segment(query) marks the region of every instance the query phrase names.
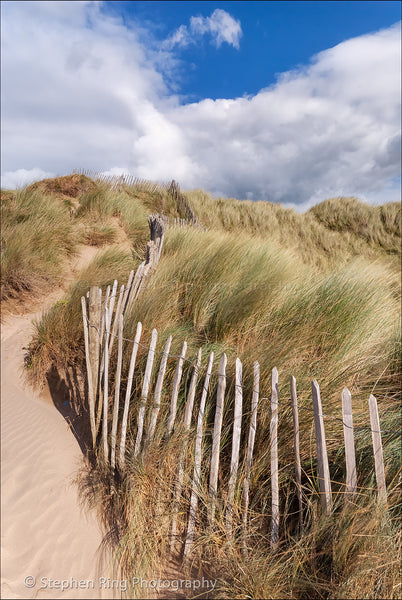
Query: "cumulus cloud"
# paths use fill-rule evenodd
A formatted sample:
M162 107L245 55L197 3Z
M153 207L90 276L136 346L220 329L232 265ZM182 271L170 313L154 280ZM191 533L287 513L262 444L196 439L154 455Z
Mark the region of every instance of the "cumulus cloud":
M176 46L183 47L198 43L202 36L209 34L213 44L218 48L224 43L239 49L239 41L242 34L241 23L230 15L229 13L222 9L215 9L210 17L194 16L191 17L189 26L182 25L168 38L164 42L163 47L171 49Z
M177 179L183 188L201 187L217 195L266 200L304 207L330 196L355 195L375 202L400 198L400 25L346 41L313 57L309 65L280 75L276 83L252 96L229 99L205 100L183 105L167 84L166 73L174 73L175 50L159 52L147 46L134 27L103 13L101 3L2 2L2 168L7 181L22 170L61 174L80 168L111 172L127 172L139 177L160 180ZM211 30L211 23L203 20L192 27Z
M18 169L14 171L10 172L5 172L1 177L1 187L4 189L15 189L20 188L42 179L51 178L55 177L55 174L51 172L47 172L37 167L29 170L23 169Z

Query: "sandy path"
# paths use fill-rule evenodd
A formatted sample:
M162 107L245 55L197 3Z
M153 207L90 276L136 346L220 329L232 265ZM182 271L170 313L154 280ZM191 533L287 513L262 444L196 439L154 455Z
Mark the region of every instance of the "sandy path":
M85 515L79 507L77 490L71 483L82 457L78 444L60 413L50 404L45 402L28 386L24 384L21 375L24 353L23 347L28 344L32 334L32 321L40 312L8 318L2 326L1 383L1 557L2 575L1 598L91 598L112 597L110 590L99 590L99 577L110 577L106 563L102 568L100 560L108 560L99 551L102 535L94 515ZM78 258L70 276L91 259L96 249L87 248ZM42 308L49 306L63 294L61 288L47 298ZM48 580L68 580L69 589L62 590ZM23 583L26 577L35 578L36 584L29 588Z

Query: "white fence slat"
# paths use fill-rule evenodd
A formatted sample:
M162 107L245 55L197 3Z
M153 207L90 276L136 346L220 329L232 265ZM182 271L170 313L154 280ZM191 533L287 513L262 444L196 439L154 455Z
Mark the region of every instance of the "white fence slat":
M205 406L208 393L210 379L214 357L214 353L211 351L208 361L207 367L198 415L194 456L194 466L189 516L186 539L184 549L184 560L188 557L193 543L198 502L198 495L200 494L201 474L202 449L203 427L203 423L205 410Z
M109 358L108 346L109 338L109 329L108 325L105 329L104 356L104 376L103 399L103 409L102 432L103 444L104 458L107 463L108 459L108 380ZM110 323L109 310L106 306L105 308L105 317L106 323Z
M217 396L213 435L211 459L209 485L210 502L209 509L209 520L211 526L214 522L216 506L219 461L221 434L223 416L224 400L226 385L226 373L227 357L225 353L223 353L219 365L219 378L217 390Z
M247 525L247 517L249 502L249 492L251 475L251 471L253 455L255 439L257 423L257 416L259 396L260 368L259 363L256 361L253 366L253 390L251 408L251 416L249 429L247 449L245 469L245 473L243 493L242 501L243 507L243 528L245 529Z
M120 444L120 450L119 463L122 468L125 463L125 448L127 429L127 425L131 392L135 365L142 329L142 323L138 322L134 341L132 351L129 368L123 415L122 420L122 424Z
M239 358L236 358L235 371L235 392L234 415L232 441L232 447L230 473L228 488L228 492L226 516L226 531L229 540L233 539L233 508L239 460L242 416L243 395L242 382L242 364Z
M317 381L313 379L312 384L312 393L314 414L316 441L318 468L318 472L321 500L324 511L328 514L332 511L332 495L328 459L326 445L325 432L319 385Z
M386 502L387 499L386 486L384 464L380 425L378 412L377 399L371 394L369 398L369 403L370 419L372 434L373 451L374 455L376 479L378 491L378 499L382 502Z
M175 486L173 505L173 513L171 531L171 550L173 552L177 534L177 513L181 496L184 477L184 469L185 457L188 441L187 435L183 442L183 447L180 454L179 461L178 475ZM184 428L187 433L190 428L192 412L194 401L196 384L201 363L201 349L199 349L197 356L197 360L193 370L192 377L190 383L184 418Z
M93 390L92 370L90 361L89 346L88 323L86 305L86 300L84 296L81 299L84 333L84 337L86 360L87 371L88 387L88 399L89 403L90 423L91 427L92 439L93 448L95 448L96 442L96 435L95 412L95 400Z
M168 336L162 357L158 374L154 395L154 404L152 409L150 421L148 429L146 441L145 445L148 446L153 438L160 409L161 395L163 386L163 382L166 370L167 362L169 355L171 345L172 341L172 336Z
M279 536L279 491L278 468L278 443L277 439L278 421L278 372L276 367L273 367L271 374L271 411L270 434L271 468L271 486L272 500L271 533L271 545L274 550L278 544Z
M120 388L121 378L122 358L123 336L123 315L120 315L118 335L118 357L115 381L115 393L113 414L111 436L111 466L114 470L116 463L116 440L118 424L118 419L120 400Z
M138 418L137 434L134 451L134 456L136 457L140 451L144 422L146 403L148 395L151 377L157 339L158 334L156 329L153 329L152 333L150 346L146 365L141 396Z
M303 501L302 497L301 474L300 444L299 421L299 417L298 402L296 384L296 378L291 375L290 382L292 409L293 420L294 438L295 469L295 477L299 508L299 521L302 522L303 516Z
M185 340L182 345L180 356L177 363L172 392L171 398L170 411L167 423L167 435L169 436L172 432L176 416L177 408L177 403L178 395L182 374L183 364L187 348L187 343Z
M357 489L356 464L355 454L354 433L352 410L352 403L351 394L348 388L346 386L342 392L342 414L345 448L346 476L346 494L350 495L354 495Z

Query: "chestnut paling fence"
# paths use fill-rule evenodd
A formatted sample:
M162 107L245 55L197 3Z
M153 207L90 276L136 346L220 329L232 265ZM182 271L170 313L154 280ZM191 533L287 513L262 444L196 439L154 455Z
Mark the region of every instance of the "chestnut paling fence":
M157 350L158 332L154 329L148 346L141 343L142 323L138 322L134 339L124 337L124 317L158 265L168 220L162 215L149 215L150 237L145 258L135 273L131 270L127 283L118 287L117 280L104 291L95 285L81 298L87 370L89 415L94 451L101 452L112 473L126 469L127 439L130 410L137 409L135 440L132 459L146 460L147 452L154 439L157 427L165 432L161 442L168 441L177 427L183 433L172 498L170 547L174 552L177 540L181 540L184 559L189 557L196 533L198 504L206 505L208 526L214 527L217 507L224 510L226 535L231 541L239 530L246 534L249 523L250 489L256 431L258 427L259 402L263 399L270 402L270 433L269 437L271 498L270 523L271 546L274 551L279 543L280 521L279 468L278 461L278 428L279 406L278 372L275 366L271 373L271 389L267 397L260 394L260 363L253 364L253 384L251 390L251 407L245 408L243 400L243 368L240 358L236 359L233 392L227 386L227 357L224 352L219 358L218 382L215 389L210 383L215 356L212 351L203 367L201 347L194 360L186 358L187 342L183 342L179 356L171 355L172 336L168 337L163 350ZM319 494L324 513L330 514L334 508L325 432L324 417L338 418L323 414L319 383L314 379L311 383L312 407L314 418ZM351 392L345 387L342 392L342 419L346 467L345 496L349 501L358 493ZM371 394L368 403L373 450L373 455L379 502L386 504L387 495L380 425L376 398ZM302 484L302 471L300 455L299 422L299 408L295 376L290 376L290 393L293 422L295 481L300 522L303 517L304 490ZM233 407L230 429L231 456L222 469L223 423L224 410L228 403ZM161 410L166 391L164 383L169 357L176 360L168 410ZM206 402L214 402L214 418L211 448L205 453ZM185 534L179 531L178 515L182 513L183 486L189 482L190 490ZM140 345L149 349L143 371L136 361ZM116 341L117 345L117 365L114 373L109 373L109 358ZM184 363L191 365L189 384L183 377ZM157 373L154 367L157 353L161 356ZM129 353L130 360L123 361L123 350ZM128 363L128 373L122 373L123 363ZM205 477L207 477L207 499L204 492ZM181 227L186 225L177 221L172 224ZM190 473L188 462L189 454L191 458Z
M254 363L251 408L243 404L243 366L237 357L235 365L234 397L230 439L231 445L230 466L224 470L228 481L223 486L220 465L224 408L229 401L227 390L227 356L223 353L219 358L218 383L212 399L211 373L215 357L212 351L203 368L201 348L192 363L189 382L183 379L183 367L186 360L187 343L183 342L179 357L170 353L172 337L168 337L163 350L157 351L158 331L152 330L145 367L140 374L136 361L142 333L142 323L138 323L134 340L124 338L124 315L141 289L142 275L150 262L144 264L139 274L130 273L128 282L117 291L117 282L102 295L102 288L92 287L82 301L88 380L88 397L93 445L113 470L124 471L126 464L126 444L130 410L135 406L137 411L134 451L134 459L146 460L147 451L154 438L157 425L164 428L164 440L168 440L177 426L184 433L172 500L171 529L171 550L175 549L178 540L182 540L184 559L189 556L194 540L199 502L206 503L201 473L206 472L204 460L206 401L214 402L215 410L211 448L208 452L208 490L207 509L209 526L213 526L218 501L224 502L226 533L230 541L239 529L239 523L234 524L234 502L241 496L241 530L247 530L254 445L258 422L259 401L269 399L271 408L269 449L270 454L271 514L271 545L274 550L279 542L280 518L279 504L278 435L279 397L277 368L272 368L270 393L268 397L260 395L260 369L258 361ZM323 512L332 513L333 502L324 423L319 384L315 379L311 384L319 490ZM351 500L357 492L357 478L351 394L346 386L342 392L342 420L346 466L345 497ZM387 497L380 425L376 398L371 394L368 400L375 470L379 501L385 503ZM295 379L293 375L289 380L293 423L295 479L300 520L303 513L303 496L299 433L299 407ZM191 481L191 495L188 505L187 528L184 536L177 531L184 482ZM164 384L168 358L177 360L170 393L169 411L161 411L162 391L166 395ZM113 374L109 374L109 356L116 341L117 345L117 367ZM122 373L123 349L130 354L128 373ZM133 385L135 369L142 383L140 393ZM191 474L185 457L190 450L192 458ZM154 368L156 353L161 355L157 374ZM108 392L114 375L113 398ZM247 439L246 447L241 448L241 439ZM126 389L121 394L123 374ZM178 400L184 396L186 400L183 407ZM239 473L240 457L242 469L242 477ZM158 257L156 249L152 256Z

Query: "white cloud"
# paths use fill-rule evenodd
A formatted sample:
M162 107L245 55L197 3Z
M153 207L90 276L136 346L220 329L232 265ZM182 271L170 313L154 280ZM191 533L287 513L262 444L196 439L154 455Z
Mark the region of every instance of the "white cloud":
M210 17L195 16L191 17L189 26L182 25L168 38L164 41L163 46L168 49L172 49L174 46L185 47L191 44L196 44L205 34L210 34L212 43L218 48L225 43L239 49L239 42L242 32L240 21L235 19L223 9L215 9Z
M44 171L37 167L29 170L23 169L18 169L14 171L10 172L5 172L1 177L1 187L4 189L15 189L23 187L32 183L39 180L56 177L54 173Z
M137 30L103 13L98 3L2 2L2 167L7 183L25 171L63 174L80 167L100 171L124 170L139 177L160 180L177 179L183 188L202 187L212 193L241 198L264 199L302 207L330 196L353 195L375 202L400 198L400 55L400 25L349 40L319 54L304 68L282 74L276 83L253 96L231 99L203 100L197 103L182 105L166 84L166 75L174 73L175 57L173 51L156 52L141 41ZM211 27L210 22L201 21L195 28Z

